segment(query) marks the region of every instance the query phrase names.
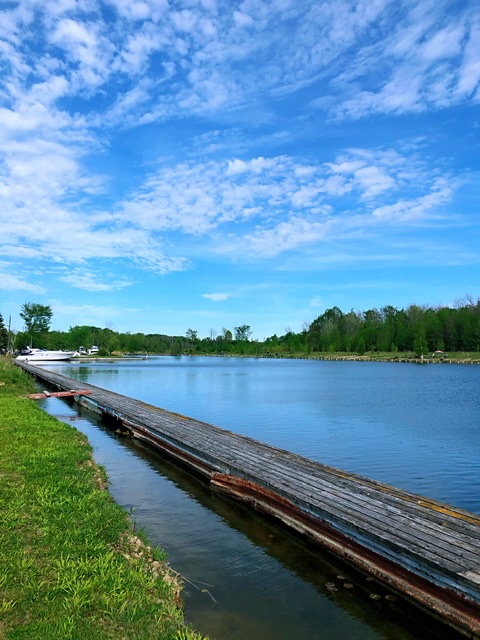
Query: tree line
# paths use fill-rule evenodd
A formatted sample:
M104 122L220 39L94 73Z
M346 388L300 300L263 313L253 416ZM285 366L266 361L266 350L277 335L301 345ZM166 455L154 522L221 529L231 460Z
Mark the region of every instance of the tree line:
M252 333L251 326L244 324L231 329L210 330L209 336L201 338L195 329L189 328L183 336L172 336L160 333L121 333L109 328L82 325L72 327L67 331L50 331L50 325L53 314L51 307L34 303L25 303L20 314L25 323L25 330L9 336L0 312L0 351L15 350L31 345L42 348L76 350L81 346L90 347L96 344L100 349L99 354L107 355L113 353L183 354L266 355L327 353L349 353L362 355L377 352L427 354L437 351L448 352L480 352L480 299L467 298L452 307L434 307L413 305L400 309L390 306L359 311L344 312L337 306L328 309L297 333L287 329L282 336L273 335L262 341L251 339Z

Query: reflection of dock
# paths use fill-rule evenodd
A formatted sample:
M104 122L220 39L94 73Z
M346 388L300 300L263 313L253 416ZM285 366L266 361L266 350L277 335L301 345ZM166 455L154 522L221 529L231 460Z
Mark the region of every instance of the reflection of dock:
M410 599L468 637L478 637L480 633L480 516L352 474L344 472L193 419L166 411L127 397L82 382L83 395L75 396L77 402L102 415L117 428L151 445L201 475L212 489L224 492L276 518L303 535L364 570ZM73 390L79 382L27 363L18 363L21 367L57 390Z

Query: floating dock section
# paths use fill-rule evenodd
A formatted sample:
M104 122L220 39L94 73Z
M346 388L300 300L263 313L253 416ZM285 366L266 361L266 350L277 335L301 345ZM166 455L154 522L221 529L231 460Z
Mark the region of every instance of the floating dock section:
M480 639L480 516L353 474L345 472L191 418L164 410L134 399L81 382L83 393L72 395L75 401L109 420L115 427L155 448L203 477L213 490L223 492L275 518L302 535L364 571L467 637ZM41 381L60 391L73 391L79 382L22 361L17 364Z

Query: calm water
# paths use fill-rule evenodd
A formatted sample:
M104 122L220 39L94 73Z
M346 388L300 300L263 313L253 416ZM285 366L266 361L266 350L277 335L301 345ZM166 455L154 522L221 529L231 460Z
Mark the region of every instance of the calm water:
M480 463L480 366L428 365L188 357L164 357L132 361L49 365L48 369L238 432L326 463L480 513L478 478ZM154 543L166 548L172 566L188 579L184 595L187 619L199 629L217 640L315 638L330 640L387 638L446 638L401 601L371 600L371 593L387 594L373 582L239 506L216 495L139 444L119 440L91 418L86 421L60 399L45 400L45 408L87 433L98 461L105 466L111 482L110 489L116 500L129 510Z

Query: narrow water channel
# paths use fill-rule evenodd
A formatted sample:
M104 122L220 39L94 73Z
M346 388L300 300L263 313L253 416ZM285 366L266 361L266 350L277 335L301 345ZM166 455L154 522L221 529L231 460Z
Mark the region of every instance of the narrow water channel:
M300 640L304 639L341 640L435 640L454 639L455 635L371 579L304 541L265 518L230 500L213 493L200 481L136 441L125 440L102 425L97 417L64 400L52 398L41 402L44 410L76 428L87 436L93 448L96 461L106 469L110 481L109 489L114 499L132 515L137 527L144 530L152 543L167 550L171 567L183 577L185 586L183 593L186 619L198 630L213 640Z

